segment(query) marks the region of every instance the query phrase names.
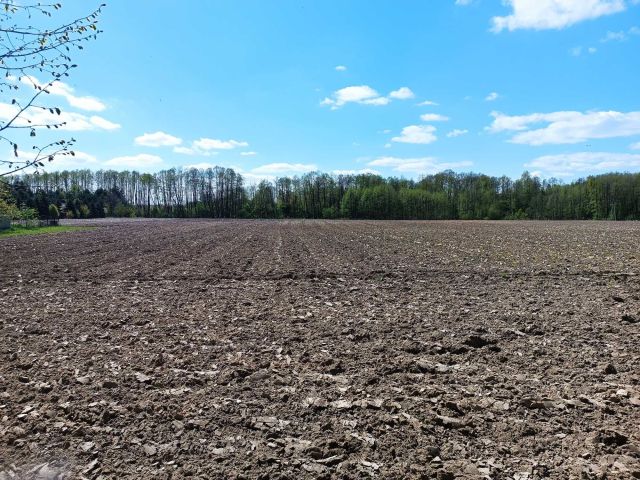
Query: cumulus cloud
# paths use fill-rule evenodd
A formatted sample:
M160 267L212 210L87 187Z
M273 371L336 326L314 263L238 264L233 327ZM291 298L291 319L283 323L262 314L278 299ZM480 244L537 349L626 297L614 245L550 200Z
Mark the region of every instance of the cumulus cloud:
M257 154L257 152L253 151L248 151L244 152L241 152L240 155L243 156L256 156Z
M438 106L439 104L433 101L427 100L424 101L418 104L418 106Z
M100 167L98 159L94 156L85 152L74 150L74 155L56 155L53 162L45 162L45 170L50 171L72 170L79 169L94 169ZM35 155L33 151L26 151L18 150L18 155L17 159L24 160L30 160L34 159ZM13 157L13 151L5 153Z
M608 31L606 35L601 39L601 43L605 43L613 41L623 41L626 39L626 35L624 31L620 31L616 32Z
M507 132L519 132L510 139L511 143L534 145L559 144L573 144L582 142L592 139L600 139L640 135L640 112L632 112L624 113L612 111L589 112L585 113L572 111L560 111L549 113L537 113L520 116L510 116L497 112L493 112L494 121L487 129L490 133ZM534 128L541 125L541 128Z
M455 129L447 133L447 137L452 138L453 138L465 135L468 133L468 130L464 129Z
M412 90L407 87L401 87L400 89L390 92L389 97L393 99L404 100L411 99L415 97L415 95Z
M389 102L386 98L380 96L378 92L365 84L360 86L352 86L343 88L338 90L333 93L332 98L325 98L321 104L331 106L332 109L336 109L350 103L381 105L383 101Z
M342 72L347 70L347 67L343 65L339 65L335 67L335 70L338 71Z
M602 43L606 43L614 41L621 42L627 40L629 36L640 35L640 27L635 26L626 31L618 31L616 32L608 31L604 37L599 41Z
M334 170L331 172L335 175L364 175L368 174L375 175L380 175L379 171L372 169L367 168L363 169L354 169L338 170Z
M272 163L264 165L252 169L250 172L254 174L269 175L298 174L308 173L317 170L317 166L314 164L288 163Z
M435 114L424 114L420 116L421 120L427 122L442 122L449 121L449 117L443 116L445 115Z
M411 158L387 157L381 157L370 162L366 165L373 167L382 167L389 168L396 172L405 173L430 174L437 173L449 169L454 169L470 167L473 163L468 161L458 162L439 162L435 157Z
M216 164L206 162L202 162L200 163L185 165L184 168L187 169L192 169L205 170L210 168L214 169L213 168L217 166Z
M403 128L400 136L391 138L393 142L401 143L420 144L429 144L437 141L437 136L433 133L437 130L435 127L428 125L414 125Z
M195 148L182 146L174 147L173 152L184 155L195 156L212 156L220 154L218 151L204 151L196 150Z
M580 56L582 53L583 47L579 46L578 47L574 47L569 50L569 53L573 56Z
M496 92L492 92L486 96L485 99L487 101L494 101L498 99L499 98L499 94Z
M75 112L63 112L59 115L48 110L38 109L31 109L22 113L20 117L12 125L24 127L34 126L34 128L46 128L45 125L49 125L65 123L59 127L60 130L71 131L104 130L115 130L121 127L119 124L115 123L96 115L90 116ZM19 110L17 106L6 103L0 103L0 121L9 121L17 114Z
M581 46L577 46L570 49L569 48L569 53L573 56L578 57L582 55L585 52L589 54L594 54L597 52L597 48L593 47L591 47L585 48Z
M389 104L393 99L400 100L404 100L414 98L414 93L407 87L403 87L390 93L388 97L381 95L374 89L367 85L362 85L358 86L351 86L340 89L334 92L331 96L324 99L320 104L324 106L328 106L333 110L338 109L349 103L353 103L365 105L382 106Z
M176 146L173 150L175 153L195 156L210 156L217 155L220 150L230 150L238 148L244 148L249 146L248 142L233 140L223 140L208 138L200 138L200 139L193 141L190 147L180 146Z
M626 9L626 0L504 0L505 5L511 8L511 14L506 16L497 16L492 19L492 31L497 33L506 30L511 31L522 29L544 30L549 29L562 29L583 21L620 12Z
M74 95L74 89L67 84L61 81L56 81L50 86L46 88L50 95L59 96L65 98L69 105L76 108L87 111L94 111L99 112L106 109L106 105L100 100L94 97L88 96L78 96ZM21 79L22 83L35 87L45 88L46 84L40 82L35 76L22 76Z
M539 170L550 176L561 177L572 177L583 174L600 173L612 171L627 171L640 169L640 154L611 153L607 152L580 152L574 153L541 156L526 164L525 167Z
M105 162L105 165L112 167L136 169L158 166L163 163L162 158L156 155L144 154L137 154L139 155L126 156L122 156L114 158Z
M229 150L234 149L240 147L247 147L248 143L244 141L228 140L222 140L207 138L202 138L193 142L193 146L198 149L207 150Z
M176 146L182 144L182 139L160 131L152 133L145 133L141 136L135 138L134 143L137 145L151 147L155 147Z
M299 175L315 171L319 168L314 164L289 163L283 162L281 163L272 163L259 166L247 171L244 170L240 167L233 167L236 172L241 174L246 181L250 184L255 184L261 181L266 180L272 181L279 177Z
M467 6L471 4L475 0L456 0L455 3L455 5L460 6Z

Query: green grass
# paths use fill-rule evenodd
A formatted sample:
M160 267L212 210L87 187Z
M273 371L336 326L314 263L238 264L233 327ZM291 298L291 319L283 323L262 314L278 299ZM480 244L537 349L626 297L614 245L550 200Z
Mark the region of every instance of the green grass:
M86 230L92 227L63 226L30 227L14 226L7 230L0 231L0 238L30 235L51 234Z

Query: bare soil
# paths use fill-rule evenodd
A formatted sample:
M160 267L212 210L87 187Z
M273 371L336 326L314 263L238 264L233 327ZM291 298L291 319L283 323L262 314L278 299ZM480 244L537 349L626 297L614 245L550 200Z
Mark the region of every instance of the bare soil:
M93 222L95 229L61 234L0 239L0 479L111 478L214 478L237 479L365 478L620 479L640 478L640 223L464 222L167 221Z

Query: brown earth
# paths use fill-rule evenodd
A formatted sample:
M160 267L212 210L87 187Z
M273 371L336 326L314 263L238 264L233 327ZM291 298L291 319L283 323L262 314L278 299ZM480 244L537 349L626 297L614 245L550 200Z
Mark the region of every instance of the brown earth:
M0 478L220 478L239 479L360 478L623 479L640 477L640 225L636 223L456 222L167 221L95 222L92 230L61 234L0 239Z

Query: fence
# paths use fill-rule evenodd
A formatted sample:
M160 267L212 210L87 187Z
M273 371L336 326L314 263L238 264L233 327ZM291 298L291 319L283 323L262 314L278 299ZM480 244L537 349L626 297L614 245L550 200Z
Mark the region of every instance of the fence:
M11 222L10 218L6 217L0 217L0 231L9 229L11 226Z
M47 226L56 226L60 223L58 219L49 219L45 220L37 219L32 219L28 220L15 220L11 222L14 225L20 225L27 228L31 228Z

